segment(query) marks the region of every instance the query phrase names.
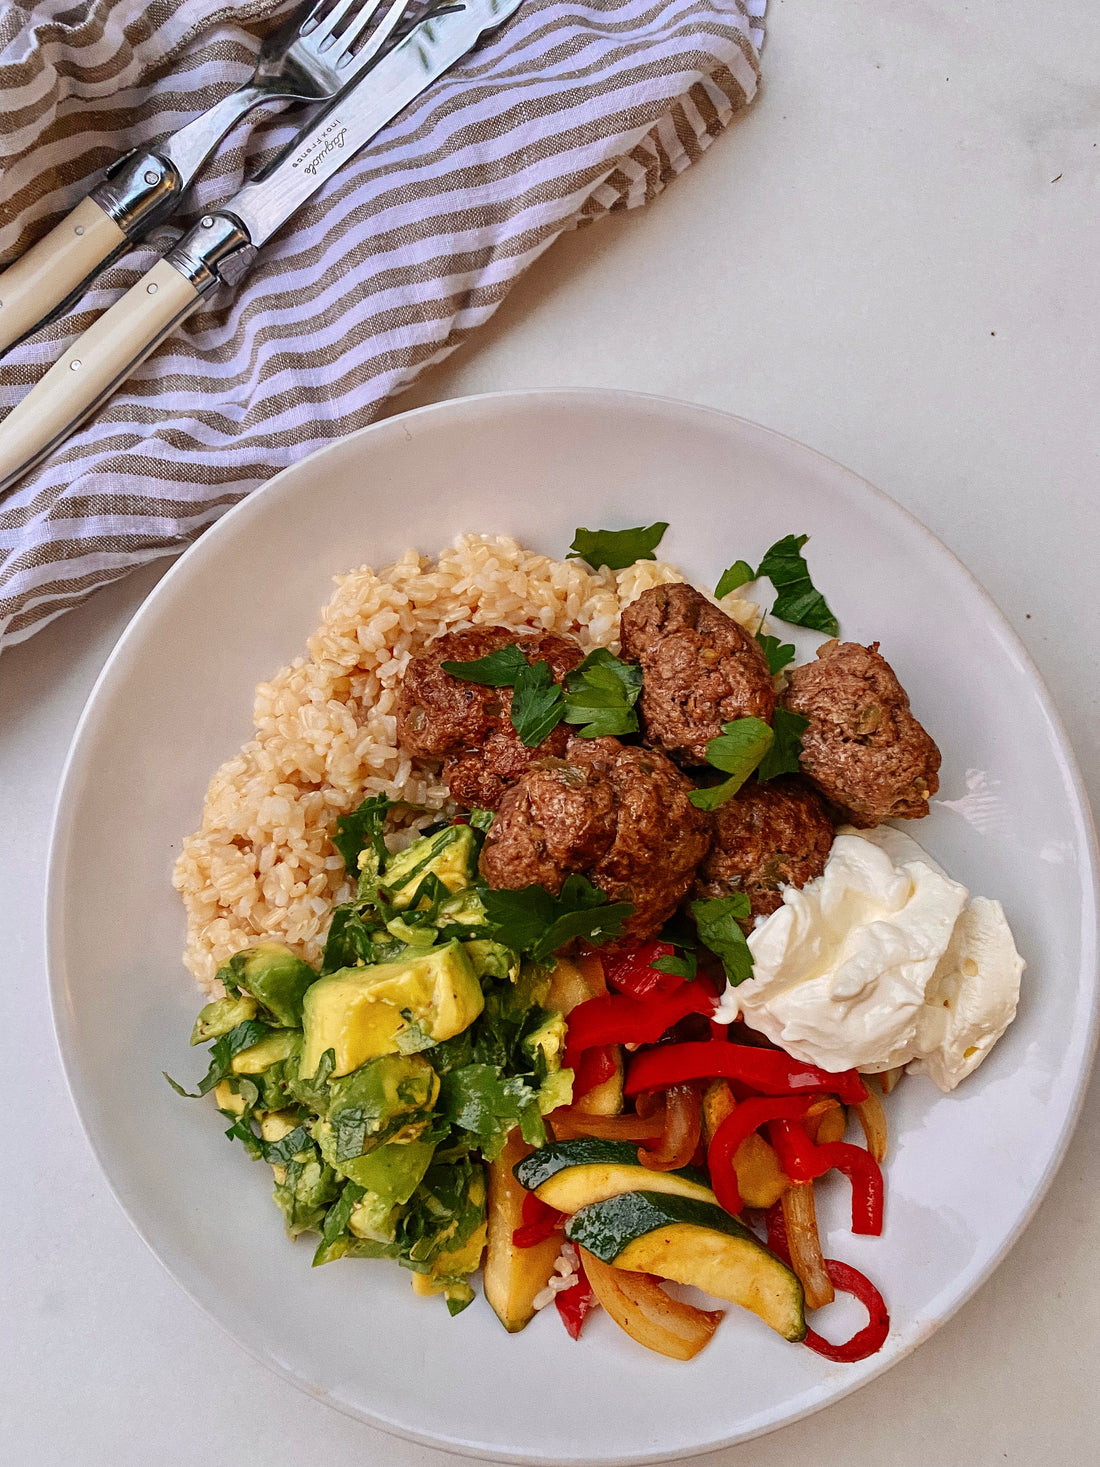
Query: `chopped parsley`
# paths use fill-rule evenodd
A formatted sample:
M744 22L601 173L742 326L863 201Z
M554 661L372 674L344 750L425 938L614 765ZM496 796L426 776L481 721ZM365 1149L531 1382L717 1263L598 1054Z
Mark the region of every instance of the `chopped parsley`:
M693 791L689 797L697 809L714 810L733 797L771 751L775 735L772 728L762 720L754 717L745 717L722 725L722 735L707 744L707 761L714 767L728 774L728 778L718 785Z
M743 560L738 560L724 571L715 589L715 597L720 600L733 591L756 578L756 574L751 566Z
M658 522L646 527L637 527L620 531L577 529L567 558L581 558L597 570L604 566L613 571L624 569L639 560L654 560L655 551L668 527L668 522Z
M774 739L761 760L757 770L758 780L766 781L784 773L798 773L802 748L801 736L810 721L806 718L782 708L776 708L773 723Z
M518 680L530 667L520 645L512 643L479 659L461 662L445 661L440 664L443 671L462 680L493 687L515 686Z
M834 637L839 634L839 625L821 593L814 587L802 550L809 537L788 535L774 544L766 553L757 570L757 577L768 576L779 595L771 609L771 614L792 624L809 628Z
M722 898L694 901L689 907L696 924L700 940L721 959L730 985L735 986L752 977L753 957L739 923L748 919L752 911L749 897L744 892L736 892Z
M570 940L580 936L597 945L622 935L622 924L635 910L630 903L609 903L605 894L580 874L573 873L566 878L558 897L537 883L518 890L479 887L487 922L496 940L536 961L543 961Z
M791 662L797 653L793 644L783 643L776 637L758 631L755 639L763 651L768 664L769 670L773 677Z
M566 679L564 720L573 725L584 725L577 730L580 737L619 736L636 732L640 726L634 706L642 689L642 673L640 667L620 661L605 648L596 648Z

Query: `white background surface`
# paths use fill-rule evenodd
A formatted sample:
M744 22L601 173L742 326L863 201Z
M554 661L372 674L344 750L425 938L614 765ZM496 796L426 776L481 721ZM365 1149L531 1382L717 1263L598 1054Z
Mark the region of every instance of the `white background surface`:
M1024 638L1059 703L1095 802L1100 786L1100 623L1094 564L1100 533L1100 375L1098 207L1100 195L1100 12L1085 0L829 0L772 0L760 102L648 211L607 221L560 244L537 265L474 344L423 381L401 405L503 387L608 385L655 391L727 408L803 440L854 468L917 514L975 571ZM65 750L84 698L112 643L159 573L151 567L0 659L0 927L5 955L0 1100L7 1118L0 1260L0 1462L128 1467L266 1460L440 1466L455 1459L377 1434L288 1389L229 1342L162 1273L115 1205L80 1133L55 1055L42 963L41 904L49 814ZM1099 1097L1094 1086L1064 1167L1031 1227L989 1284L947 1327L886 1377L822 1414L759 1441L701 1459L715 1467L780 1467L806 1461L850 1467L947 1467L1094 1459L1100 1362Z

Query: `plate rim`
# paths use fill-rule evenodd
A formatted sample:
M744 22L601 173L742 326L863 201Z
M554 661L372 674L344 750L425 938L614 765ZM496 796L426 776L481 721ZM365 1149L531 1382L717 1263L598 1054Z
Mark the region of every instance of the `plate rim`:
M724 409L668 396L624 389L575 387L510 389L449 398L385 417L332 441L285 468L245 496L186 547L135 610L110 651L85 700L62 765L49 826L44 894L45 962L52 1026L62 1072L81 1130L117 1205L160 1266L216 1326L249 1356L308 1395L357 1420L402 1439L462 1456L545 1467L621 1467L686 1459L745 1442L789 1426L855 1393L896 1365L947 1323L990 1278L1033 1220L1063 1162L1081 1115L1100 1032L1100 841L1083 777L1057 705L1029 650L988 591L955 552L907 508L850 467L791 436ZM550 1456L505 1450L493 1444L423 1432L347 1401L333 1399L289 1364L237 1333L191 1283L180 1260L168 1261L128 1204L125 1186L113 1176L81 1100L92 1092L82 1080L64 1001L62 904L73 785L79 780L84 736L99 702L146 618L223 531L222 527L263 511L256 507L288 478L330 453L346 451L348 444L398 430L405 421L465 416L478 410L572 403L618 407L652 406L668 418L714 418L818 459L905 520L934 554L946 557L984 606L1002 644L1015 656L1031 683L1058 750L1082 858L1081 885L1089 900L1081 911L1081 959L1076 979L1092 979L1088 1026L1080 1037L1078 1066L1061 1129L1030 1198L983 1268L897 1351L847 1386L830 1377L804 1405L762 1425L687 1447L624 1456Z

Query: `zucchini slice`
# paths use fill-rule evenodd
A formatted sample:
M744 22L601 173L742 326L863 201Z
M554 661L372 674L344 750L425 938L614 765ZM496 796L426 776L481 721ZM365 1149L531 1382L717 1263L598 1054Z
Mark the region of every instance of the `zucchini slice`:
M638 1160L638 1147L633 1143L594 1138L578 1138L545 1145L518 1163L514 1170L517 1181L547 1204L564 1213L574 1213L583 1207L624 1193L640 1191L674 1194L713 1204L716 1200L704 1174L693 1169L665 1172L645 1168Z
M800 1341L806 1334L803 1288L796 1275L749 1230L715 1204L649 1190L626 1193L583 1207L566 1224L566 1237L609 1264L698 1287L710 1295L744 1306L789 1341Z
M513 1175L513 1169L531 1149L522 1139L518 1128L510 1133L502 1152L488 1167L487 1249L484 1273L484 1289L487 1300L509 1333L521 1331L535 1315L534 1299L546 1285L561 1247L561 1235L557 1232L529 1249L516 1248L512 1232L521 1225L524 1191Z

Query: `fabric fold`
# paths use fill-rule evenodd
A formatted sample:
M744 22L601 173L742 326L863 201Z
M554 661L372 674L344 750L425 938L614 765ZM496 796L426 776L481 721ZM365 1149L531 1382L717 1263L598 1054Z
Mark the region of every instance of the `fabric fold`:
M0 502L0 647L25 639L102 586L155 557L177 553L233 504L292 462L373 420L386 402L489 318L520 274L565 230L650 201L693 161L756 95L762 0L529 0L507 25L426 92L350 163L263 249L236 292L220 294L159 348L97 415ZM291 9L270 0L219 6L208 0L169 0L149 9L127 0L97 0L80 11L59 0L29 9L12 4L0 19L0 81L6 96L0 123L0 265L14 258L83 196L109 162L133 146L154 144L249 76L261 34ZM0 362L0 409L9 410L83 329L141 275L179 232L220 204L297 130L303 115L289 110L237 128L207 168L172 225L103 274L74 312L40 331Z

